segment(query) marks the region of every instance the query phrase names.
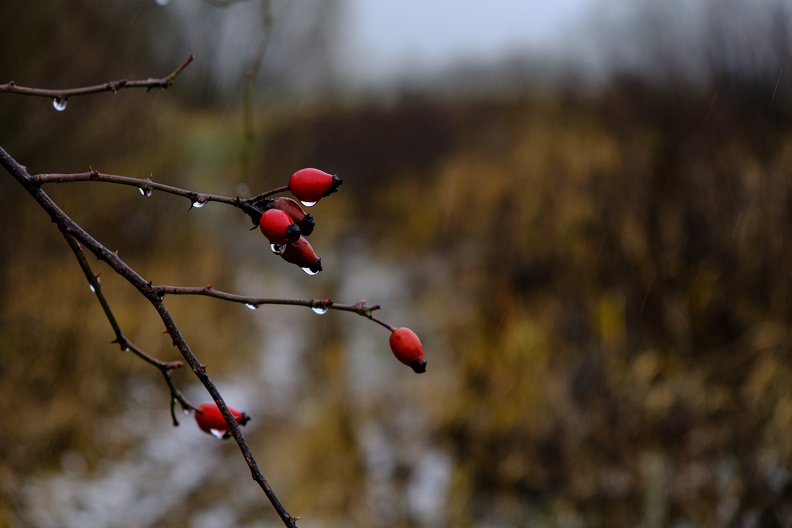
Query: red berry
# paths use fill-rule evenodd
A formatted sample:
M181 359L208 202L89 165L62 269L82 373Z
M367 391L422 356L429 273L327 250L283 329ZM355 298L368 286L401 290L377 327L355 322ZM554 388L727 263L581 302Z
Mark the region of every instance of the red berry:
M312 215L306 213L295 200L287 197L279 197L268 201L265 207L278 209L285 212L291 216L292 220L300 227L302 236L309 236L315 227L315 223Z
M295 241L287 244L281 256L286 261L296 265L305 270L311 274L315 274L322 270L321 259L315 253L309 242L304 237L300 237Z
M261 231L271 244L284 244L288 242L296 240L300 235L300 228L296 225L288 214L278 209L269 209L263 212L259 221L259 226Z
M393 353L398 360L411 368L417 373L422 373L426 371L426 363L422 345L417 335L410 329L403 327L394 330L389 339L390 346Z
M337 191L342 182L341 178L335 176L314 168L305 168L296 172L290 177L289 184L289 189L295 197L296 197L306 205L313 205L322 198Z
M228 437L228 426L225 420L216 404L212 402L206 402L201 404L195 414L195 418L198 425L201 430L207 433L223 437ZM229 407L229 410L236 419L239 425L243 426L251 419L248 415L233 408Z

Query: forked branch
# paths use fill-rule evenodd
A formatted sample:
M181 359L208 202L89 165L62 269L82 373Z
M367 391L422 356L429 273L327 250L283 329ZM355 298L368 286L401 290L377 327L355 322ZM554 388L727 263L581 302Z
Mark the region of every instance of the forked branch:
M149 300L159 315L176 348L212 397L229 426L229 431L238 445L247 463L254 480L258 483L286 526L296 527L296 519L287 512L261 472L234 417L216 387L207 374L205 369L190 348L164 304L160 292L122 260L118 256L95 239L70 218L65 213L41 188L36 179L0 146L0 163L25 189L51 218L67 239L73 238L127 281ZM90 271L86 276L93 275Z

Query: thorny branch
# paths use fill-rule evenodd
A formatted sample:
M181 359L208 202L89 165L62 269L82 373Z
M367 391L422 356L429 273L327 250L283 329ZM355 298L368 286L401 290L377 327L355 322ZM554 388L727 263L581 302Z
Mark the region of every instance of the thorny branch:
M158 290L130 267L114 253L99 242L66 215L58 206L41 188L36 179L32 176L0 146L0 163L25 189L48 214L67 239L71 237L92 252L97 258L110 266L115 272L126 280L151 302L164 324L167 332L187 363L212 397L227 422L231 434L237 443L247 463L253 478L261 487L285 525L289 527L296 527L296 519L289 514L282 505L258 467L236 420L230 412L221 395L209 377L204 367L193 353L164 304Z
M107 301L101 286L99 275L94 274L79 242L71 235L64 232L64 237L74 253L81 267L109 322L115 333L114 343L118 344L121 350L131 352L160 371L164 377L170 392L170 405L172 421L174 426L179 426L175 411L176 401L180 404L184 410L197 411L196 407L190 403L179 389L174 384L171 375L171 371L182 366L183 362L179 361L165 362L148 355L126 338L121 329Z
M254 309L262 305L279 305L302 306L318 310L333 310L351 312L367 318L383 326L391 331L395 330L392 326L373 316L374 311L380 309L380 305L366 305L366 301L362 300L354 304L339 304L329 299L298 299L268 298L244 296L216 290L210 284L203 287L184 287L165 285L153 286L162 295L193 295L206 296L242 304Z
M117 175L105 174L92 170L84 173L64 174L40 174L32 176L39 185L50 183L93 182L104 182L137 187L142 193L147 194L157 191L186 198L190 200L191 205L201 205L211 202L216 202L234 206L240 209L247 214L255 214L256 210L253 204L269 196L288 191L288 186L279 187L262 193L252 198L247 199L235 198L220 195L201 193L155 182L150 178L143 179Z
M149 90L155 88L166 89L172 85L175 79L188 64L194 60L194 56L190 55L179 67L167 76L160 78L151 78L143 80L129 80L123 79L86 87L59 90L35 88L20 86L13 81L0 85L0 93L12 93L23 95L45 97L65 100L70 97L86 95L109 91L115 93L120 89L131 88L145 88Z
M174 345L216 403L251 472L252 477L260 486L286 527L296 527L297 518L291 516L285 509L260 470L234 417L214 384L182 335L175 322L162 301L163 295L115 254L99 242L72 220L40 187L44 183L32 175L0 146L0 163L34 199L51 218L66 239L76 256L88 281L98 294L98 299L116 334L116 340L123 350L125 346L140 357L161 369L171 389L171 396L175 397L169 374L177 362L167 364L150 357L126 340L101 291L98 279L87 263L82 247L86 248L138 290L152 305L159 315ZM105 91L115 91L125 88L168 88L179 74L193 59L192 55L173 72L164 78L141 81L114 81L100 85L68 90L50 90L17 86L13 81L0 86L0 92L65 99L69 96L84 95ZM157 184L160 190L186 196L199 203L209 199L212 195L202 195ZM238 208L242 200L236 199ZM97 174L92 170L89 175Z

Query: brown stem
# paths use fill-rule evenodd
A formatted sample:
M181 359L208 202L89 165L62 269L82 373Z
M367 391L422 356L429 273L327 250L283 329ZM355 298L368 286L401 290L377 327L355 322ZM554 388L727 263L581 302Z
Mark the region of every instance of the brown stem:
M130 88L144 88L148 89L157 88L165 89L171 86L176 78L188 64L194 60L194 55L191 54L179 67L167 76L160 78L151 78L144 80L129 80L123 79L85 87L58 90L26 87L18 85L13 81L0 85L0 93L12 93L22 95L66 99L70 97L86 95L109 91L114 93L121 89Z
M110 266L115 272L126 280L151 302L164 324L169 335L182 356L217 404L229 427L231 433L238 445L247 463L253 478L260 486L282 520L287 527L296 527L296 520L284 508L261 472L233 416L203 367L186 342L165 306L159 291L110 250L100 243L65 214L58 206L41 188L36 179L32 176L0 146L0 163L24 188L51 218L64 235L69 235L93 253L97 258Z
M204 203L217 202L233 206L238 208L253 218L255 224L262 212L253 204L271 195L289 191L288 185L270 190L248 199L232 198L227 196L197 192L156 182L149 178L143 179L102 173L92 170L88 172L68 174L38 174L33 177L36 183L40 185L51 183L98 182L110 183L135 187L145 194L150 192L157 191L182 197L189 199L191 204L198 202Z
M96 296L115 334L115 338L113 342L119 345L121 351L128 351L160 370L164 377L170 393L170 407L173 426L179 426L174 407L177 400L185 410L196 410L195 406L191 404L180 390L174 384L171 375L171 371L184 365L181 361L165 362L157 359L147 354L127 339L123 333L110 307L102 290L98 275L93 272L79 242L71 235L63 232L63 235L76 257L92 290Z
M392 331L393 327L372 316L373 311L380 309L379 305L367 306L364 300L354 304L338 304L329 299L300 299L270 298L246 296L216 290L210 285L199 287L188 287L165 285L152 286L161 295L193 295L206 296L256 307L263 305L285 305L309 307L351 312L370 319L384 326Z

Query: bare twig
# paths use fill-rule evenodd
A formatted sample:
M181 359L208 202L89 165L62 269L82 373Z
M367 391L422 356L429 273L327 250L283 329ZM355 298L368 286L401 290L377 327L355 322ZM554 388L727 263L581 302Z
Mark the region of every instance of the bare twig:
M190 403L180 390L174 385L171 375L171 371L182 366L183 362L179 361L165 362L157 359L147 354L127 339L123 333L103 293L98 275L94 274L79 242L71 235L64 232L64 237L74 253L83 272L99 302L115 334L115 338L113 342L119 345L121 351L128 351L155 367L162 373L170 392L170 405L172 421L174 426L179 426L175 411L175 403L178 402L184 410L194 411L198 409Z
M190 55L179 67L167 76L160 78L151 78L144 80L129 80L123 79L85 87L58 90L26 87L18 85L13 81L0 85L0 93L12 93L21 95L45 97L63 100L73 97L109 91L114 93L121 89L132 88L145 88L149 90L153 88L165 89L171 86L176 78L188 64L194 60L194 56Z
M227 196L204 193L200 193L193 191L155 182L151 178L143 179L117 175L105 174L92 170L84 173L64 174L40 174L33 176L37 184L42 185L50 183L97 182L103 182L136 187L144 194L149 194L156 191L183 197L189 199L191 204L204 204L210 202L216 202L231 205L240 209L247 214L254 215L258 212L254 204L269 196L289 191L287 185L270 190L248 199L232 198Z
M173 344L215 401L244 457L254 479L260 486L282 520L287 527L297 527L296 519L287 512L262 474L234 417L230 412L220 393L187 343L164 304L160 292L115 254L99 242L66 215L64 211L44 192L36 178L31 175L0 146L0 163L34 199L51 218L65 236L72 237L137 289L154 307L164 324L167 332L171 337Z
M300 306L322 310L333 310L351 312L367 318L393 331L392 326L373 316L374 311L380 309L380 305L366 305L365 300L352 304L339 304L329 299L299 299L269 298L246 296L215 290L211 284L201 287L185 287L166 285L153 286L162 295L193 295L206 296L242 304L253 308L257 308L262 305L279 305Z

